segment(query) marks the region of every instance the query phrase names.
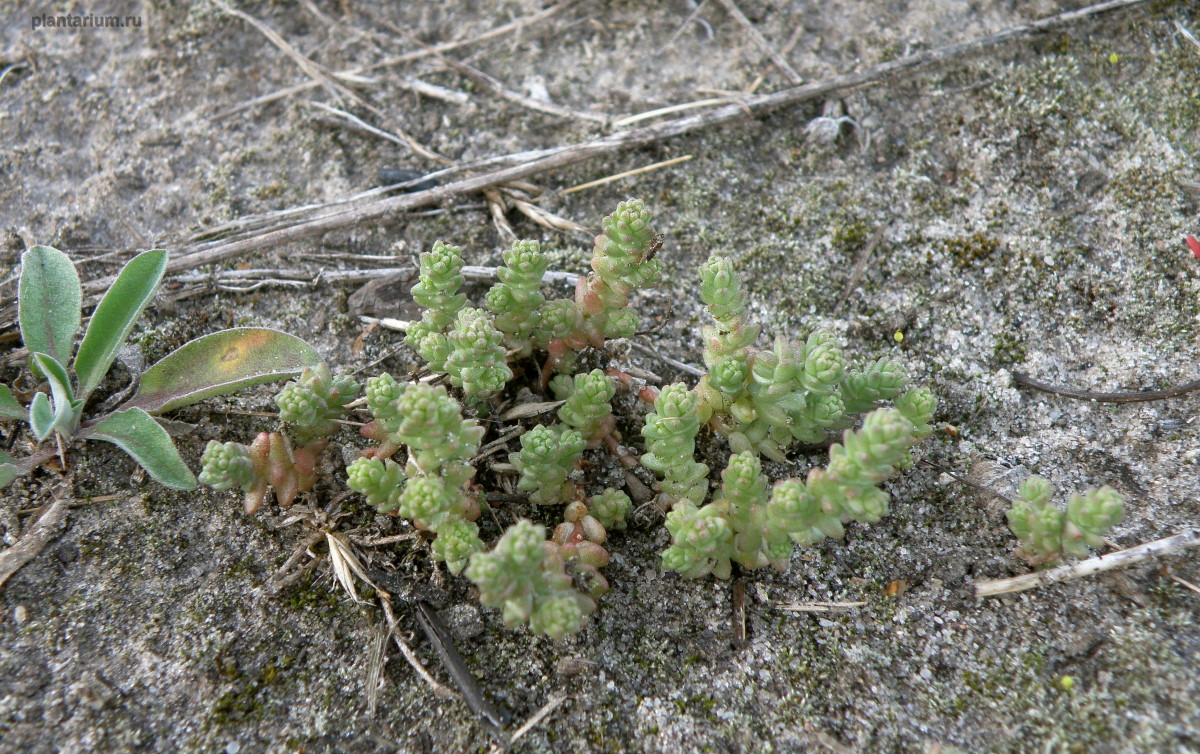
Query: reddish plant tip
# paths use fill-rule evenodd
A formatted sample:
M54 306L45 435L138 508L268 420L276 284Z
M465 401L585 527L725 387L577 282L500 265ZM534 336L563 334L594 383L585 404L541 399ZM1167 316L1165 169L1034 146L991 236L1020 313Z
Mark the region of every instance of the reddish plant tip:
M1196 258L1200 258L1200 241L1194 236L1189 235L1184 238L1190 250Z

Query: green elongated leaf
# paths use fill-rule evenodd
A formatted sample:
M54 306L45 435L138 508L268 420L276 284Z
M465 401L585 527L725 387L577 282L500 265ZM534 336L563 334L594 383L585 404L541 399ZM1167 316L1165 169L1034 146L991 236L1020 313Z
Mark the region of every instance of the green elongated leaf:
M4 385L0 385L0 417L19 419L23 420L27 418L27 411L14 397L9 387Z
M65 368L56 360L44 354L34 352L31 356L31 361L45 376L51 387L53 414L52 429L68 438L73 435L78 426L84 402L74 399L69 376Z
M99 385L136 322L155 294L166 266L168 255L165 250L152 250L140 254L124 267L95 310L75 358L74 369L79 381L79 396L85 398Z
M29 406L29 424L38 442L44 441L54 429L55 416L48 396L44 393L37 393Z
M112 442L133 458L158 482L168 487L185 490L193 489L196 485L195 477L184 462L169 435L148 413L139 408L117 411L81 432L79 436Z
M73 263L64 253L50 247L36 246L22 254L22 268L18 296L18 315L23 342L30 351L48 354L64 365L69 362L73 337L80 325L82 293L78 276Z
M159 413L195 403L210 397L231 393L248 386L290 378L299 374L307 367L315 367L324 363L320 355L303 340L283 332L267 328L239 328L221 331L193 340L160 360L142 375L139 391L122 408L138 407L152 413Z

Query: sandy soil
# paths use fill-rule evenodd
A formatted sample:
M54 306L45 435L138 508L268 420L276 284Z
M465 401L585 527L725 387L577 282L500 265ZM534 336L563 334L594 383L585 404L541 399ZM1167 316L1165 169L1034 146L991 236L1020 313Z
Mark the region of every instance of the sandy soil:
M611 590L582 634L558 643L504 627L497 612L479 608L468 582L436 573L422 547L362 550L396 585L435 602L484 689L520 722L558 694L570 697L514 748L529 751L1200 751L1200 598L1171 577L1200 583L1196 555L1175 556L1116 573L998 599L976 600L971 583L1023 572L998 499L951 476L1009 495L1028 472L1044 475L1065 495L1106 481L1128 496L1129 517L1110 536L1118 548L1189 530L1200 518L1196 398L1106 406L1018 389L1012 371L1091 390L1145 390L1191 381L1200 323L1200 275L1182 237L1200 230L1200 49L1176 25L1200 32L1196 5L1160 0L840 94L830 101L858 123L832 144L806 139L805 128L828 103L817 101L534 177L544 209L591 227L622 198L639 195L657 212L670 281L637 301L664 354L699 362L696 266L714 251L734 256L767 332L800 336L819 325L837 331L856 360L897 353L939 395L942 429L921 446L917 467L888 483L893 512L876 526L852 525L846 540L797 551L788 574L752 573L745 582L749 643L734 648L729 584L662 573L666 530L647 520L612 538ZM488 748L491 736L461 700L437 698L392 649L376 692L368 678L382 617L348 600L324 563L275 597L263 587L312 530L275 508L248 519L232 493L164 491L115 450L89 445L74 454L70 483L42 473L11 485L0 504L6 547L52 495L117 497L72 509L65 531L0 591L0 749L16 751L468 751ZM73 254L86 280L111 274L139 248L184 248L208 228L259 213L337 199L377 186L380 169L436 170L443 164L337 120L311 102L337 103L321 86L229 113L240 104L311 80L257 29L209 2L166 1L74 9L139 16L140 26L115 29L33 29L32 17L62 10L24 1L0 13L0 255L9 299L21 250L42 242ZM532 25L445 53L495 77L509 90L574 112L553 116L503 98L433 55L370 71L339 107L457 163L599 137L607 120L731 91L783 89L792 83L720 3L579 2ZM1084 4L1048 0L744 2L738 5L769 44L808 82L988 34ZM365 330L346 302L357 286L325 284L237 292L175 280L157 298L134 337L150 361L191 338L231 325L270 325L307 337L335 367L367 374L416 365L394 332ZM538 2L440 3L319 2L239 5L324 69L339 72L484 32L543 10ZM479 193L429 211L398 214L290 244L269 244L220 266L348 270L373 266L362 254L407 260L440 238L464 246L472 264L496 264L504 244ZM177 412L183 456L195 463L209 438L247 440L269 423L271 389L265 387ZM541 239L561 270L581 271L591 250L588 234L552 232L514 211L507 217L517 235ZM406 529L349 498L338 526L370 538ZM556 193L583 182L687 154L689 162L575 193ZM664 362L619 350L595 357L684 380ZM400 614L416 651L440 679L450 682L410 615ZM814 453L769 467L773 478L802 474L823 457ZM342 492L335 472L306 501L321 509ZM866 602L825 613L790 613L788 603ZM625 436L637 447L637 406L625 400ZM8 424L0 434L21 453L25 436ZM440 98L415 92L412 79L443 88ZM19 373L11 358L0 370L5 383ZM597 484L613 473L597 455Z

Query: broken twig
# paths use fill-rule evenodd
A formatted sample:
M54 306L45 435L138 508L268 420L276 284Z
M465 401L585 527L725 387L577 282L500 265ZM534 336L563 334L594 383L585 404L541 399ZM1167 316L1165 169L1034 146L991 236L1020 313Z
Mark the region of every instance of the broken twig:
M28 529L17 543L0 553L0 590L8 579L40 553L61 531L69 507L66 499L56 499L42 515L33 526Z
M1112 553L1042 571L1004 579L976 582L974 586L976 596L980 598L1032 589L1063 581L1071 580L1131 565L1156 556L1164 555L1200 545L1200 528L1188 532Z

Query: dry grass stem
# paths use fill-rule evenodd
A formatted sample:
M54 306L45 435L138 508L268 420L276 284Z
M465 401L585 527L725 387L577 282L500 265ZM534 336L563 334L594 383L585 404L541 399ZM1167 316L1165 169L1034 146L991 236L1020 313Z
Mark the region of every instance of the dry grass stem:
M1173 574L1167 573L1168 577L1177 583L1194 592L1200 595L1200 586Z
M446 165L453 165L452 161L423 146L407 133L400 131L398 135L390 133L369 124L349 112L312 100L304 100L305 104L325 111L335 117L335 122L384 139L413 151L426 159Z
M333 566L335 576L343 588L355 602L363 602L357 594L353 576L357 576L366 583L374 586L344 535L326 530L325 535L329 548L331 562Z
M872 235L858 256L837 303L833 309L833 314L837 315L846 303L865 273L866 269L875 250L883 238L886 228L881 225Z
M410 665L417 673L419 677L427 683L438 697L450 699L459 697L453 690L436 680L428 671L402 637L395 616L390 595L381 590L377 590L389 628L389 633L396 645Z
M564 195L603 185L628 177L656 170L691 160L694 156L689 154L656 163L580 184L559 192Z
M541 22L574 4L574 0L565 0L538 13L503 24L473 38L445 43L413 52L389 57L372 64L329 73L332 78L349 83L374 84L374 80L362 76L363 73L401 65L433 55L439 52L443 53L511 34L527 27ZM210 116L214 121L254 107L271 103L324 85L323 81L313 80L252 99Z
M803 79L779 52L778 53L743 13L733 0L718 0L725 9L747 32L755 43L772 61L777 68L795 85L802 83Z
M298 67L316 83L326 88L338 103L346 99L363 104L355 94L335 80L334 74L302 54L270 27L251 15L230 6L223 0L212 0L214 4L224 12L248 23L263 35L281 51L296 63Z
M869 604L865 601L841 602L798 602L782 604L777 605L778 609L790 612L815 613L826 613L834 610L858 608Z
M693 109L729 104L731 100L727 97L720 97L693 101L654 109L616 120L611 124L613 128L623 128L644 121Z

